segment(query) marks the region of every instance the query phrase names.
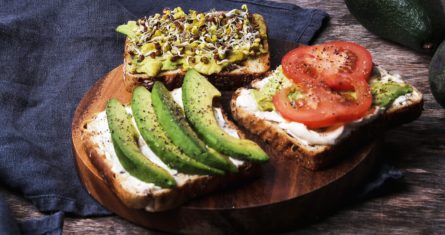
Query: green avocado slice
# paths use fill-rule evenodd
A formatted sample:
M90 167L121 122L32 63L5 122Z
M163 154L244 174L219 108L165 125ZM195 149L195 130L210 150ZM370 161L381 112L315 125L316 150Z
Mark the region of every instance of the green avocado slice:
M151 162L140 152L137 141L138 137L138 133L132 123L131 116L126 111L124 106L116 99L110 99L107 104L106 111L108 123L114 147L119 160L127 172L131 175L147 183L153 183L163 188L171 188L176 186L176 181L167 171Z
M183 91L182 95L185 113L187 118L198 133L203 139L207 145L223 153L238 159L251 161L254 162L266 162L269 158L265 152L254 142L246 139L239 139L231 136L224 131L218 124L213 112L213 98L221 96L221 93L203 76L195 70L192 69L187 71L183 84Z
M375 82L370 84L371 91L373 96L373 104L379 106L383 107L387 107L393 103L397 98L413 91L413 89L410 85L397 83L397 82L390 81L385 83L381 82Z
M223 171L218 169L212 168L197 161L187 156L175 145L171 141L167 136L165 132L160 125L153 108L151 94L146 88L140 86L135 88L133 92L131 107L138 128L142 136L154 153L164 162L169 166L183 173L194 174L224 175Z
M116 29L117 32L124 34L131 38L136 38L136 33L137 26L136 21L128 21L128 23L127 24L119 25Z
M171 94L161 82L155 82L152 91L152 101L155 112L161 126L175 145L179 147L184 153L198 161L212 167L233 172L238 170L234 164L225 156L219 153L205 144L197 135L190 126L186 119L182 109L174 100Z

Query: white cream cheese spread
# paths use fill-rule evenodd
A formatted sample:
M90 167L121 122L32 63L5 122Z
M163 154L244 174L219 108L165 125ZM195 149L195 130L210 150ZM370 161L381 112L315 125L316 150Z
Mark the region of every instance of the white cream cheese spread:
M387 71L379 66L375 66L376 70L378 71L377 76L372 76L369 82L370 84L374 82L380 82L384 83L392 81L401 84L405 83L401 78L400 74L391 74ZM388 109L394 106L403 106L407 104L414 99L415 99L419 96L420 96L419 92L414 89L413 92L408 93L404 95L398 97L394 100L392 104Z
M151 183L144 182L132 176L124 169L117 156L113 145L105 111L102 111L96 115L92 121L88 123L87 130L92 133L92 140L98 147L99 152L102 152L111 166L111 170L118 178L123 188L128 191L138 195L145 195L151 192L163 189ZM201 176L197 175L189 175L180 173L176 170L169 167L152 151L140 134L139 135L138 143L141 153L152 162L168 171L175 179L178 186L183 184L189 180ZM219 108L214 108L215 117L220 127L233 137L239 138L237 130L230 127L222 114L222 110ZM176 102L182 107L182 96L181 89L176 89L172 94ZM229 159L238 167L244 164L244 161L231 158ZM131 107L126 107L127 112L131 114ZM136 124L133 117L133 124L136 129Z
M350 123L333 127L323 131L311 130L301 123L289 121L285 119L277 111L261 111L258 106L256 101L250 89L242 89L236 101L236 105L246 111L252 113L258 118L277 123L278 127L283 130L291 136L308 146L313 145L333 145L341 139L349 134L352 129L370 122L378 117L384 111L383 108L375 107L374 111L362 118ZM400 75L391 75L385 70L379 67L376 68L381 75L370 78L371 83L376 81L385 82L391 81L399 83L405 83L400 77ZM405 105L410 99L416 95L416 91L406 94L397 98L392 105ZM254 89L261 89L276 73L272 73L271 75L252 84Z

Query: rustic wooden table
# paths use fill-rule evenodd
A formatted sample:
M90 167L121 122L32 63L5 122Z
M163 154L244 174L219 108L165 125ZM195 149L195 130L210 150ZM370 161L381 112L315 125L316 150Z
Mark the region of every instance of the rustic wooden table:
M331 40L348 40L357 42L370 50L376 63L384 66L387 70L400 73L404 78L417 87L423 92L425 101L423 114L417 121L392 130L386 134L383 149L385 155L391 163L405 172L403 185L392 193L377 197L347 206L330 217L287 234L301 233L306 234L324 233L339 234L441 234L445 232L445 111L434 100L429 89L428 78L428 65L432 56L419 54L403 47L382 40L371 34L358 23L348 11L343 0L326 1L322 0L279 0L283 2L293 3L303 7L323 9L330 14L330 19L328 25L317 38L314 43L319 43ZM69 216L65 218L64 229L64 234L163 234L156 232L150 231L114 216L94 218L77 218ZM7 200L17 218L27 218L41 215L32 205L20 196L1 188L0 192ZM442 1L445 6L445 0Z

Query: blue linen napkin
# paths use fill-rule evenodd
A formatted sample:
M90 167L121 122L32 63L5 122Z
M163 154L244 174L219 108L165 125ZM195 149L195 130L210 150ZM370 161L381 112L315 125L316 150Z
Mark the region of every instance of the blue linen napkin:
M16 221L12 215L10 210L6 202L0 196L0 234L8 235L31 234L37 235L41 234L50 235L57 235L62 233L63 219L63 212L57 212L52 215L39 218L20 221Z
M20 234L20 231L17 222L14 217L13 218L10 210L6 202L3 198L0 198L0 233L2 234L6 234L15 235Z
M111 214L94 201L83 188L76 173L73 155L71 151L71 124L75 107L88 89L100 78L122 62L124 37L115 32L116 26L141 16L160 12L163 8L181 6L185 9L195 9L203 11L213 9L226 10L239 7L245 3L249 6L250 11L264 15L269 26L270 40L288 41L294 43L308 43L320 27L327 14L322 11L314 9L303 9L295 5L252 0L238 1L234 0L182 1L177 0L161 1L136 0L125 1L125 5L115 0L105 0L91 1L87 0L67 1L60 0L46 1L10 1L0 0L0 88L0 121L2 125L0 133L0 184L20 193L34 204L38 210L46 213L59 212L46 218L18 223L19 230L25 234L60 234L63 221L63 212L79 216L97 216ZM17 227L4 202L0 198L0 234L17 233Z

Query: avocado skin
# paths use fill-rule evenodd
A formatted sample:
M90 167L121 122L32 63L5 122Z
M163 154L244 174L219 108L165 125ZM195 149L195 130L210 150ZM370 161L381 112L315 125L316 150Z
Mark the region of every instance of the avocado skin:
M116 99L110 99L107 104L106 111L108 123L114 147L119 160L126 171L131 175L145 182L154 184L163 188L171 188L176 186L176 181L167 171L149 161L140 151L137 142L138 134L132 123L131 116L126 111L124 106Z
M431 90L433 95L436 100L441 106L445 108L445 41L441 43L441 44L435 53L430 64L429 69L429 81Z
M142 136L152 150L164 163L180 172L190 174L197 174L201 175L205 174L214 175L223 175L224 171L209 167L189 157L179 150L180 149L172 143L160 125L158 121L152 105L151 93L144 87L140 86L135 88L133 92L131 107L136 121L137 126Z
M171 94L162 82L155 82L152 91L152 101L155 112L161 126L175 145L179 147L185 154L206 165L219 169L235 172L238 170L234 164L225 156L212 149L207 147L205 143L200 139L190 126L186 119L182 109L174 100Z
M207 145L223 153L238 159L251 161L254 162L266 162L269 158L265 152L254 142L246 139L240 139L233 137L228 134L218 125L213 112L213 97L221 97L221 93L203 76L195 70L191 69L186 72L183 84L183 96L184 108L186 116L194 128Z
M411 48L420 52L429 53L433 53L439 44L445 37L445 18L440 0L431 0L427 1L423 0L344 0L352 15L367 29L373 33L383 38Z

